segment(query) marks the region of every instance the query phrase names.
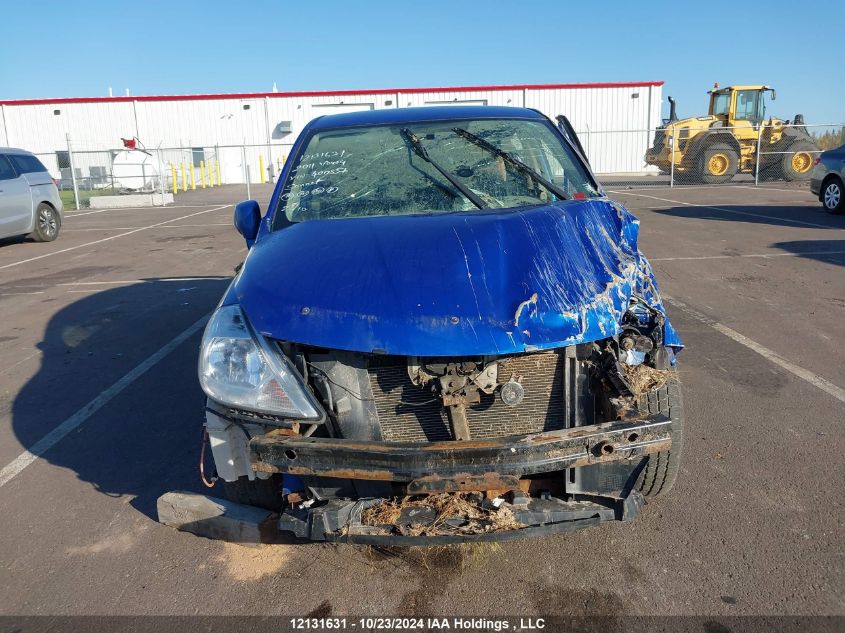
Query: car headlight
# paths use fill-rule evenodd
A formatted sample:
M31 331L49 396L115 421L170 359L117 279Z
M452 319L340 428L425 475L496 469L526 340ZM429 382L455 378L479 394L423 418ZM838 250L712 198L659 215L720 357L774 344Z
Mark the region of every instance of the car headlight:
M201 346L199 364L199 380L204 391L208 397L224 405L256 412L298 419L319 420L323 417L318 405L302 383L295 371L281 352L273 350L261 336L254 333L239 305L228 305L220 308L214 313L205 330Z

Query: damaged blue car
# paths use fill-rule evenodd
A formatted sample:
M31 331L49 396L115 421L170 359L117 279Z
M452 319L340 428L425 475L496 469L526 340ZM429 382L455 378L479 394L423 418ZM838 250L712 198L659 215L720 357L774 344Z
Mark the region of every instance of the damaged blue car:
M639 223L625 208L605 196L567 119L553 122L535 110L499 107L439 107L380 110L321 117L306 125L293 148L264 216L255 200L238 204L234 223L249 247L247 257L206 328L200 353L199 378L207 397L206 425L218 477L228 499L278 511L278 530L305 539L392 545L438 544L553 534L637 516L645 498L671 490L679 471L683 425L682 399L674 361L683 344L669 322L650 265L637 248Z

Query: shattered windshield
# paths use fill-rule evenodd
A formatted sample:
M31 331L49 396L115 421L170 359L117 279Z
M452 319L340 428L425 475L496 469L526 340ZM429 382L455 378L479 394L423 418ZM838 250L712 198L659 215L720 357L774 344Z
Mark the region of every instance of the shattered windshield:
M316 132L298 155L281 195L280 204L287 220L295 222L319 219L473 211L482 208L510 208L554 202L559 199L554 190L572 199L599 195L583 167L547 124L540 121L504 119L442 121L346 128ZM461 135L457 130L467 131L532 169L527 170ZM543 179L555 186L551 189L543 184Z

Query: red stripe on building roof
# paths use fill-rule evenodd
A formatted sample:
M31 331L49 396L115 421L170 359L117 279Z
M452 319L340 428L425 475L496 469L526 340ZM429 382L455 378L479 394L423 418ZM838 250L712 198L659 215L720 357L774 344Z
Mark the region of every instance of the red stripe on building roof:
M210 100L298 97L351 96L397 94L410 94L444 92L448 93L461 92L526 90L615 88L662 86L664 81L650 81L646 82L571 83L561 84L525 84L482 86L463 86L408 88L361 90L342 90L318 91L243 93L164 95L99 97L76 97L37 99L0 100L0 105L28 105L51 104L88 103L147 101L177 101Z

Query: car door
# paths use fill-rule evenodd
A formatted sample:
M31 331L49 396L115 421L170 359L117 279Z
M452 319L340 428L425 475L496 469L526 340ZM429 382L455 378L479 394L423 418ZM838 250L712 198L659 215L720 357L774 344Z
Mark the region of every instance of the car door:
M32 200L29 183L26 178L15 170L5 154L0 154L0 237L7 237L27 233L31 228L33 215Z

